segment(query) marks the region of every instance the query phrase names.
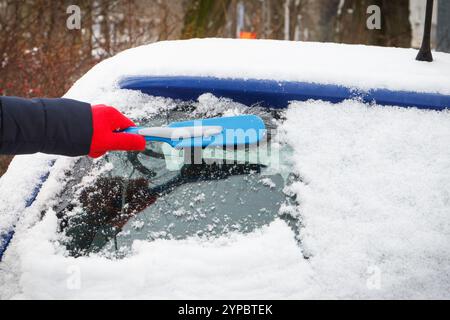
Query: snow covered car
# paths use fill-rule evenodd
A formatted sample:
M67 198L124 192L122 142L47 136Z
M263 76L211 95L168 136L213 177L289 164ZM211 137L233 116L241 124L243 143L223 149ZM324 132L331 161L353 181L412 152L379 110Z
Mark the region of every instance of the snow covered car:
M4 251L0 267L0 298L381 298L447 298L450 287L450 174L450 115L446 109L450 107L450 55L436 52L433 64L414 61L416 50L297 42L207 39L201 40L162 42L125 51L99 64L74 84L65 97L116 106L142 126L163 125L180 120L257 113L271 130L267 145L235 150L202 150L202 164L190 164L185 150L175 150L160 143L149 143L143 153L114 152L97 160L39 155L17 156L0 182L0 229Z

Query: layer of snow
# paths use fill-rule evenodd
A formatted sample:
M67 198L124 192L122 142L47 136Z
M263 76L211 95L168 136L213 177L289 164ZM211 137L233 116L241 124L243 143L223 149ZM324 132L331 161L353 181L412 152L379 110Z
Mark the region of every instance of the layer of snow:
M125 298L167 299L198 298L207 299L212 297L223 298L260 298L295 297L299 293L298 288L307 288L313 285L310 268L302 258L299 248L293 238L288 227L281 221L274 222L269 228L248 236L235 236L231 238L219 239L209 243L198 240L175 241L135 242L133 248L134 255L129 258L117 261L100 257L82 258L66 258L55 253L55 249L48 240L54 238L54 230L56 222L55 216L47 216L40 225L36 226L17 248L23 262L21 266L20 291L14 298L52 299L59 298L97 298L120 299ZM303 291L302 295L307 296L308 291ZM29 250L32 245L35 250ZM304 276L298 277L298 272Z
M431 63L416 61L417 49L408 49L326 43L278 41L274 40L198 39L192 40L160 42L125 51L97 65L76 83L68 93L69 97L90 102L98 97L99 92L108 91L124 76L150 75L165 76L209 76L223 78L240 78L265 79L289 81L301 81L343 85L360 89L381 88L416 91L435 92L450 94L450 54L434 52L435 61Z
M48 173L50 161L55 157L41 154L32 156L16 156L10 165L7 172L0 178L0 234L4 234L10 230L12 225L16 223L20 213L24 211L27 201L32 195L36 185L39 184L41 177Z
M324 291L340 297L427 298L450 298L450 112L434 112L388 107L369 106L353 101L347 101L337 105L321 102L293 103L287 113L287 120L283 125L288 140L294 147L293 165L303 181L291 186L300 204L299 210L304 228L300 233L302 246L314 272L318 276ZM379 274L379 290L368 290L364 282L366 278L374 287Z

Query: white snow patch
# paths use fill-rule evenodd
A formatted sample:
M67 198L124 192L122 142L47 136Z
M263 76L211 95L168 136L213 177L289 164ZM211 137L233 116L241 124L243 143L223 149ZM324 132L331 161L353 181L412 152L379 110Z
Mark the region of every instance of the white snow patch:
M0 233L7 232L16 222L25 209L27 200L31 198L36 185L40 182L40 178L46 174L49 170L51 160L56 157L41 154L32 156L15 156L7 171L0 179L0 229Z
M276 186L276 184L271 180L273 179L268 178L264 178L260 180L261 183L266 186L270 188L275 188Z
M294 150L293 167L304 181L295 183L291 188L300 204L299 211L304 227L300 232L301 241L306 255L310 256L311 267L319 277L323 290L338 297L367 297L374 296L386 298L450 298L450 280L450 112L435 112L389 107L368 106L354 101L347 101L337 105L312 101L292 104L286 114L288 120L281 126ZM379 290L369 290L365 282L369 280L375 269L380 276Z
M41 223L32 228L26 237L21 238L18 248L21 264L21 273L20 278L21 292L12 296L6 296L0 292L0 298L52 299L57 298L69 299L92 298L123 299L130 298L164 298L173 299L190 297L203 299L216 298L290 298L311 295L314 285L310 268L303 258L290 230L283 221L277 220L268 227L247 236L239 235L221 238L208 242L198 239L179 241L158 240L151 243L136 241L133 246L133 256L119 260L113 260L97 256L77 258L66 257L57 253L53 244L56 219L54 215L47 215Z
M136 230L139 230L143 228L145 224L145 223L146 222L137 220L132 223L132 228Z

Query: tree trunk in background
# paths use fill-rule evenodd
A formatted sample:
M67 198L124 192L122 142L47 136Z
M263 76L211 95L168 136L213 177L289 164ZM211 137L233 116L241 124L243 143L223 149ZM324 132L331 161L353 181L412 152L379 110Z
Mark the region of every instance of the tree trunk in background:
M265 39L284 39L284 1L276 0L264 0L268 2L268 27L266 31L267 32L264 36Z
M102 0L101 2L100 13L102 17L102 19L100 23L102 37L101 42L102 46L108 55L111 54L111 44L109 20L109 11L110 1L108 0Z
M301 10L301 24L299 40L309 41L332 42L335 34L335 29L337 14L340 0L301 0L302 7Z
M384 46L407 47L411 47L411 27L409 19L409 0L346 0L337 19L337 31L335 39L338 42L354 44L364 44ZM378 5L381 9L381 30L369 30L366 26L366 21L369 16L366 12L368 5Z
M190 0L187 6L187 10L184 22L184 26L181 37L184 39L193 38L201 38L218 36L222 36L220 32L225 33L226 31L224 27L227 14L231 1L232 0Z
M437 33L437 51L450 52L450 1L446 0L439 0L438 3L438 10Z

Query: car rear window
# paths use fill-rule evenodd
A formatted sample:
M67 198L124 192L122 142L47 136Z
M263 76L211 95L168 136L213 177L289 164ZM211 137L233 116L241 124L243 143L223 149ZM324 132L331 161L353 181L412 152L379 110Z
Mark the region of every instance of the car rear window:
M191 237L215 237L235 232L247 233L270 223L279 215L280 206L290 199L282 192L287 179L279 170L274 170L274 163L279 160L279 153L265 150L264 156L257 156L261 147L250 147L240 150L205 149L193 151L202 153L202 164L191 164L187 155L188 150L175 150L161 143L148 143L145 152L111 153L99 160L81 158L76 164L61 195L61 199L55 209L60 222L60 230L64 237L63 243L71 255L76 256L98 253L121 258L130 252L133 241L138 240L151 241L157 239L183 239ZM189 119L187 110L183 109L144 117L140 125L159 126L175 121ZM259 111L269 123L277 115L269 110Z

